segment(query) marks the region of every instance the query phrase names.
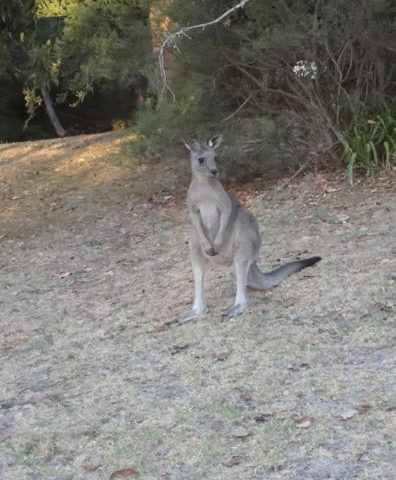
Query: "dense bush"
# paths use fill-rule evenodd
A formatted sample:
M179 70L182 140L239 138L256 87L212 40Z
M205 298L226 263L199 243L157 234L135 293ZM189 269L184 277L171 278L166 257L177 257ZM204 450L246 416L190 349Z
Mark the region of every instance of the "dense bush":
M351 184L353 184L356 170L360 170L369 175L375 174L381 169L389 170L396 159L396 111L385 110L385 112L374 117L374 119L368 120L366 125L355 127L352 130L347 136L345 143L345 159L347 168L348 178Z
M390 118L391 99L396 93L396 5L392 1L374 0L314 1L310 0L273 2L251 0L243 11L238 11L225 21L179 38L172 51L166 55L169 82L176 96L175 103L169 95L167 103L160 103L151 123L143 115L144 137L150 136L154 143L172 142L184 135L203 137L220 130L226 134L228 147L225 154L229 158L232 172L252 175L271 166L283 167L307 162L330 159L342 155L347 163L351 180L355 168L364 169L369 173L376 171L358 147L354 150L359 135L365 135L371 118L378 124L375 135L371 135L371 156L378 157L377 165L388 165L392 158L393 132L380 133L384 127L380 121ZM230 1L218 0L214 2L175 0L168 3L167 13L173 30L185 26L209 21L230 7ZM137 131L142 127L140 118L137 124ZM151 77L152 85L160 80Z
M131 113L138 97L145 89L147 80L142 73L147 64L152 63L152 38L148 19L149 0L26 0L9 0L8 5L0 5L0 79L3 83L5 94L13 95L16 82L26 105L25 125L44 106L55 127L56 111L66 111L66 117L71 116L70 107L75 107L88 99L103 99L114 93L115 104L120 93L124 94L124 106L129 104ZM0 112L0 119L7 117L3 108ZM100 124L103 117L99 111ZM19 118L16 110L15 117Z

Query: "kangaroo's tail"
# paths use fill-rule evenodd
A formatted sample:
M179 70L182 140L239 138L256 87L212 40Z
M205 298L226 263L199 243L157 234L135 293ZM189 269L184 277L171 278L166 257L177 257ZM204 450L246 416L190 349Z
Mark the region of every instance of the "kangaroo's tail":
M321 260L321 257L317 256L310 258L294 261L278 268L268 273L265 273L260 270L255 261L250 268L248 274L248 287L259 290L267 290L278 286L280 283L291 275L303 269L314 265Z

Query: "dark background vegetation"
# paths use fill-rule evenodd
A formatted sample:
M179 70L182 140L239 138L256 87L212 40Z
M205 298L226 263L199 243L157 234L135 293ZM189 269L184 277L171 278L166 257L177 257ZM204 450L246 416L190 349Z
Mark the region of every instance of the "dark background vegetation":
M137 140L130 148L154 157L156 153L179 143L180 137L204 137L218 131L225 132L226 141L223 153L229 177L251 177L269 169L333 166L344 160L351 183L357 173L373 174L383 168L390 169L396 158L396 4L391 0L312 0L290 1L250 0L246 6L215 25L180 37L165 53L168 82L175 94L159 98L162 87L157 58L159 47L166 34L185 26L210 21L237 3L224 0L83 0L11 0L0 5L0 79L2 94L0 100L0 141L46 138L60 134L91 133L128 126L136 130ZM46 93L60 123L58 129L48 115L48 105L44 101Z

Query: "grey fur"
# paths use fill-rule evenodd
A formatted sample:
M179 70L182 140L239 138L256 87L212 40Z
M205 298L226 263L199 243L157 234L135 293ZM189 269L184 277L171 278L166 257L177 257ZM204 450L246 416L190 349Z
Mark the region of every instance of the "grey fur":
M220 264L234 264L237 288L234 305L227 309L223 316L230 318L242 314L246 307L246 287L262 290L274 288L290 275L318 262L321 257L314 257L289 263L269 273L262 273L256 262L261 245L261 239L256 219L238 200L232 193L227 192L218 178L215 151L222 142L222 135L211 138L207 143L195 142L191 145L184 143L190 152L192 179L188 192L187 200L192 226L190 238L191 257L194 282L194 302L191 310L182 313L169 323L176 322L181 323L186 322L208 312L204 288L204 271L208 261Z

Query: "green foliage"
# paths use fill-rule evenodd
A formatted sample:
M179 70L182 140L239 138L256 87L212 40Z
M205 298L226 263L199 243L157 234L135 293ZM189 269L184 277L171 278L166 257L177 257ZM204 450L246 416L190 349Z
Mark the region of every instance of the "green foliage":
M36 14L38 18L60 18L66 16L69 9L71 5L79 3L78 0L36 0Z
M151 36L147 21L148 14L146 1L127 2L120 0L110 2L106 0L87 0L83 2L71 2L66 12L65 23L62 37L59 41L58 49L62 65L60 73L63 82L67 82L70 91L94 87L105 89L110 85L128 86L133 84L135 75L141 71L151 55Z
M8 40L18 36L22 32L30 27L33 17L35 5L35 0L8 0L6 1L0 2L0 32L6 36Z
M141 153L153 155L157 145L171 145L177 143L181 143L180 138L189 135L194 131L196 136L199 137L204 134L207 122L206 113L202 106L204 99L205 92L199 84L195 83L187 79L184 85L180 85L180 90L178 90L178 96L175 102L167 102L161 103L156 109L149 101L154 97L149 97L145 107L142 108L137 114L132 125L132 129L136 134L137 138L130 147L137 153Z
M36 89L25 88L23 91L23 94L25 102L26 107L30 117L34 115L36 109L41 105L42 101L42 100L41 96L37 93Z
M368 120L366 124L360 128L354 127L352 131L346 138L346 142L344 146L345 152L345 160L349 182L353 185L356 171L362 171L367 175L377 174L380 169L390 169L392 163L396 158L396 113L388 110L384 113L376 116L374 120Z
M59 101L67 102L75 106L85 99L86 95L95 91L112 92L120 89L135 88L145 64L151 60L151 34L148 22L148 0L63 0L40 0L23 2L19 0L10 0L8 7L0 4L0 40L2 40L0 54L0 78L15 79L20 83L27 103L29 119L33 116L35 110L40 104L36 101L31 101L32 96L25 92L40 92L43 87Z
M199 130L205 136L214 131L226 129L235 151L226 153L230 159L238 158L245 168L234 165L233 170L254 176L272 166L283 167L287 156L290 166L320 158L351 142L351 132L360 132L360 127L373 111L383 111L390 99L396 95L396 6L387 0L355 0L312 2L308 0L275 2L253 0L246 5L244 12L237 12L223 22L191 33L189 37L179 37L174 50L175 58L168 59L168 79L178 102L185 81L201 88L204 93L198 103L193 106L195 122L191 124L190 136L195 136ZM175 30L183 26L209 21L230 7L230 2L219 0L214 2L173 0L169 5L168 12ZM370 150L373 161L378 163L378 169L386 165L391 156L392 140L378 140L379 127ZM185 118L179 116L179 120L168 121L165 126L169 137L175 137L175 131L186 132ZM362 157L359 153L354 161L362 165ZM370 166L366 171L371 174L379 170ZM275 134L267 127L275 124ZM294 134L288 135L291 127ZM291 123L284 120L289 116Z

